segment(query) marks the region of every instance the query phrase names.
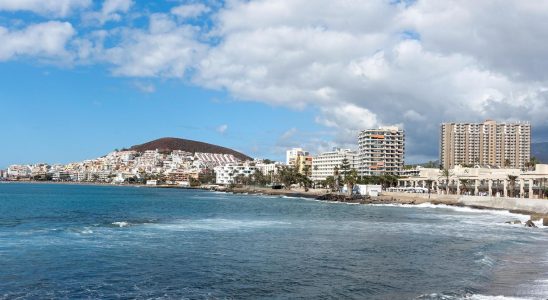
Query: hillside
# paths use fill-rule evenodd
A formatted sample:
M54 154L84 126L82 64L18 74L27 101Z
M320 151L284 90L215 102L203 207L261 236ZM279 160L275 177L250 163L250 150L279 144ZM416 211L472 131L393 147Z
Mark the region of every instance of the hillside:
M548 142L542 142L538 143L532 143L531 146L531 155L532 157L536 157L540 162L544 163L548 163Z
M231 149L215 145L197 141L175 138L165 137L167 138L162 138L138 145L133 146L128 150L133 150L141 152L148 150L157 150L164 151L181 150L193 153L199 152L208 153L231 154L237 158L241 160L252 160L252 158L244 154Z

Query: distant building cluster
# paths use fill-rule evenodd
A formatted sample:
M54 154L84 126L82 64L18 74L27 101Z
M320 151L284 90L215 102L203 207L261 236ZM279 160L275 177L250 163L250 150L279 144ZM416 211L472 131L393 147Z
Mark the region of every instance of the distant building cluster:
M51 165L45 163L25 165L12 165L0 173L0 178L15 180L27 180L46 181L77 182L133 183L168 184L189 185L192 180L198 180L201 176L210 175L214 177L216 169L220 175L223 168L231 168L236 171L244 167L247 171L243 173L247 176L258 169L267 171L276 170L275 164L265 164L260 162L242 162L232 154L200 153L193 153L177 150L167 153L156 150L148 150L143 152L131 151L114 151L105 156L96 159L63 165L59 164ZM219 183L231 183L239 172L229 172L223 176L219 177Z
M169 184L188 185L205 177L209 178L208 182L225 185L244 182L256 174L260 174L273 184L282 167L292 167L295 172L315 183L320 183L351 170L358 176L364 177L373 176L379 177L402 178L399 184L416 186L419 181L423 187L426 179L433 181L437 190L444 184L448 187L456 181L433 179L439 176L439 169L405 168L405 132L400 128L391 126L362 130L356 138L357 150L336 148L313 156L302 148L287 149L285 164L266 160L242 161L233 155L216 153L193 153L177 150L169 152L154 150L139 152L131 150L116 151L97 159L63 165L35 164L31 165L12 165L6 170L0 171L0 178L15 180L41 180L87 182ZM505 168L512 169L513 174L531 167L531 125L525 122L503 123L488 120L482 123L442 123L440 130L440 169L451 170L462 167L489 170ZM491 177L483 175L473 179L479 191ZM526 190L532 185L521 182L522 188ZM496 172L498 181L502 171ZM528 172L526 179L534 178ZM485 174L493 171L481 171Z

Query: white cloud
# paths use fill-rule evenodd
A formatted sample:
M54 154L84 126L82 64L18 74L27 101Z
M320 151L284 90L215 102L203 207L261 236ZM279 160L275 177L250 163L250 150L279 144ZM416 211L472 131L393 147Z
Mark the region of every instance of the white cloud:
M196 30L191 25L177 26L166 14L156 14L151 16L148 29L124 29L120 31L122 42L115 46L105 49L100 49L99 53L100 59L114 64L113 72L115 75L138 77L183 77L186 72L207 48L196 40Z
M30 56L44 59L61 60L70 58L70 54L65 48L68 41L75 33L75 31L70 23L64 22L51 21L32 25L20 30L11 30L4 27L0 27L0 60L3 61L15 58L21 56Z
M120 21L122 17L122 13L127 13L133 4L133 0L105 0L100 11L96 12L91 12L87 13L84 17L87 21L96 21L101 25L107 22L112 21Z
M286 131L280 136L280 140L288 140L292 138L298 131L296 128L290 128L290 129Z
M497 0L474 1L470 0L455 1L420 0L406 5L384 0L316 0L312 6L307 0L230 0L217 10L202 29L189 24L186 20L211 12L210 8L202 4L189 4L175 7L168 13L150 14L148 27L116 27L94 31L72 41L75 56L85 62L105 62L111 65L113 74L122 76L186 78L203 87L228 91L236 99L262 102L270 105L317 111L316 122L340 134L323 136L307 135L299 139L300 143L325 147L336 144L350 144L358 130L383 124L401 124L407 130L407 157L437 157L439 123L443 121L480 121L486 118L502 120L531 120L535 127L548 128L548 61L545 57L548 50L548 2L512 1L501 3ZM18 30L0 29L0 37L8 42L0 44L0 59L5 60L21 55L48 57L67 56L66 45L74 33L70 24L54 22L57 31L46 34L32 26ZM102 23L120 19L132 6L129 0L107 0L94 18ZM24 9L36 11L52 11L37 6L39 1L0 1L0 9ZM297 130L291 129L279 138L285 145L294 144ZM82 1L65 10L58 9L60 16L86 4Z
M93 1L89 0L0 0L0 10L9 11L30 11L42 15L57 17L66 17L74 10L83 9L89 7Z
M342 143L351 141L356 130L383 124L403 123L407 132L409 156L436 156L439 123L445 121L480 121L484 118L533 120L533 124L546 124L548 79L545 71L548 67L544 54L548 51L548 28L548 10L538 9L521 1L515 1L503 8L498 1L450 1L444 2L425 0L406 6L383 1L320 1L313 6L303 0L275 0L271 1L231 1L217 14L214 32L221 40L198 65L195 82L205 87L225 89L238 98L295 108L316 107L320 113L315 120L342 133L334 139Z
M223 125L218 126L216 130L217 132L221 134L225 134L228 129L228 125L227 124L223 124Z
M140 81L137 81L132 84L138 89L138 90L144 93L154 93L156 90L156 88L154 84Z
M181 18L195 18L211 11L211 9L205 5L200 3L196 4L190 4L182 5L175 7L171 9L171 13Z

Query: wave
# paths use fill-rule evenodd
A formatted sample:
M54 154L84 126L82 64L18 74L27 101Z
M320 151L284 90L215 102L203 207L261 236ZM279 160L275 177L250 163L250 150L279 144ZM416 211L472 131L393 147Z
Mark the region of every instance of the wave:
M157 223L156 222L159 220L155 219L130 219L126 220L123 220L111 222L104 224L107 227L123 228L132 226Z
M118 227L126 227L130 225L128 222L122 221L118 221L116 222L112 222L111 224Z
M260 220L243 220L221 219L201 219L197 220L182 220L173 223L151 224L151 227L160 229L176 231L221 231L242 230L246 230L262 228L266 228L290 225L291 223L282 221Z
M529 219L527 215L513 213L507 210L489 209L481 209L463 206L455 206L443 204L434 204L427 202L415 205L413 204L367 204L365 205L376 206L398 207L413 208L441 209L467 213L483 214L487 213L489 214L513 217L522 221L526 221ZM542 221L539 222L542 223Z
M493 295L471 294L466 294L462 295L447 293L434 293L422 295L414 299L427 300L536 300L535 298L531 298L515 297L499 295Z

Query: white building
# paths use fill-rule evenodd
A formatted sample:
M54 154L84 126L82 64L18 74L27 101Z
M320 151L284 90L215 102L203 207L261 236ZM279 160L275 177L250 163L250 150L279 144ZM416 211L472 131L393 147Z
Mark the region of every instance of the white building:
M8 167L7 172L8 177L30 177L32 173L32 168L28 165L12 165Z
M256 172L257 168L254 164L252 164L245 162L247 163L243 163L235 164L233 163L215 167L214 169L216 176L216 184L229 184L236 183L235 178L241 175L248 177Z
M334 176L335 167L338 167L340 169L344 159L348 160L351 169L355 169L358 170L359 166L359 157L357 152L347 149L334 148L333 151L321 153L312 160L312 174L311 179L314 181L321 181L325 179L330 176Z
M295 165L296 162L298 157L301 156L308 156L310 155L308 151L306 151L301 148L292 148L294 149L287 150L286 153L286 165Z
M281 165L281 163L276 163L278 162L272 163L268 163L268 164L261 162L257 162L256 165L257 170L266 176L271 175L275 175L278 173L278 169Z
M240 160L233 155L229 154L209 153L204 153L196 152L194 156L194 166L198 166L198 165L202 166L213 167L219 166L227 164L231 164L238 163Z
M548 165L544 164L537 164L534 171L523 171L517 168L508 169L484 167L466 167L456 166L444 174L443 170L432 168L420 168L418 176L407 177L398 179L398 187L391 189L397 191L406 191L410 190L414 191L418 188L429 188L432 193L444 194L485 196L531 198L544 198L547 196L548 184Z
M360 165L358 174L362 176L391 174L389 175L399 175L404 166L405 135L403 130L396 127L382 127L378 129L370 129L362 131L359 135L358 140Z

